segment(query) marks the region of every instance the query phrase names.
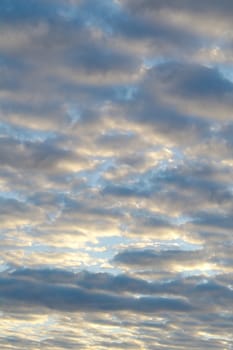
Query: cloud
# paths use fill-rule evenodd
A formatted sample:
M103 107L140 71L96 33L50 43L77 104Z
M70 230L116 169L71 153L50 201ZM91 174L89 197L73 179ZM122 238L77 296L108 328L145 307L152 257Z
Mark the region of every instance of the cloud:
M151 349L226 349L231 347L232 309L232 167L233 163L232 116L233 75L232 70L232 5L229 1L131 0L65 0L2 0L0 4L0 226L0 261L1 343L3 348L90 349L120 348Z
M226 15L233 11L233 7L232 4L227 1L227 0L220 4L216 1L206 1L204 5L199 1L195 2L194 4L191 0L184 3L182 1L178 0L173 1L169 0L162 1L160 0L154 0L156 1L148 0L136 0L138 1L134 2L131 0L122 0L123 5L124 3L135 8L135 9L142 10L143 8L146 10L161 9L162 7L167 8L180 9L185 8L189 10L194 12L197 11L197 12L204 11L202 12L208 11L211 13L216 12L214 11L219 12Z
M27 306L32 310L38 306L50 309L71 312L99 313L127 311L129 313L149 314L158 311L169 311L175 314L181 312L187 313L192 312L194 318L202 317L200 309L204 309L208 313L216 312L227 303L231 303L233 296L232 290L226 283L219 281L214 277L203 278L203 275L182 277L173 280L148 282L140 278L136 278L125 275L114 275L103 273L92 273L85 271L77 273L73 273L65 270L43 270L19 269L9 274L2 274L1 279L1 297L6 305L12 302L18 307L23 308ZM182 256L182 263L185 264L188 259L186 255L185 262ZM155 265L155 261L150 260L151 265ZM116 260L120 259L120 254Z
M94 292L90 292L74 286L55 285L41 282L39 283L35 280L18 279L14 277L1 278L1 297L7 302L13 302L26 304L29 306L38 305L52 309L67 311L83 311L87 312L100 311L117 311L128 310L136 312L148 313L163 310L171 310L180 312L190 310L191 306L185 301L177 299L145 297L135 298L115 296L110 294Z
M183 264L184 262L189 263L193 261L196 262L198 257L198 263L202 259L206 258L206 252L200 251L194 251L194 252L178 250L170 250L157 252L152 250L141 250L137 251L125 251L118 253L114 258L115 263L121 263L130 265L147 266L154 266L155 269L159 269L164 268L170 266L170 268L176 264L179 263Z

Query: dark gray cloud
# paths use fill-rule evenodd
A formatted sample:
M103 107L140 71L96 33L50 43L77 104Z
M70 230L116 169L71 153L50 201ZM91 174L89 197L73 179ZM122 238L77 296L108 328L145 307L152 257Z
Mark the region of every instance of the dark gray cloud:
M219 167L216 163L210 164L206 159L192 160L187 160L184 162L182 161L174 166L166 163L161 163L160 167L154 167L139 175L133 183L130 179L124 179L120 184L107 182L103 189L103 194L125 198L152 198L155 200L158 198L162 199L166 196L181 203L185 200L187 204L192 202L192 206L198 208L198 203L201 199L204 203L209 202L219 204L230 204L232 200L231 184L229 181L232 172L230 167ZM169 220L164 219L160 214L160 219L169 224ZM192 216L191 211L188 215Z
M196 1L194 4L191 0L184 2L181 0L174 0L176 1L168 0L163 1L161 0L135 0L137 1L129 0L122 0L122 3L130 6L136 10L151 10L156 9L158 10L162 8L181 9L185 9L190 11L199 12L211 12L222 13L226 15L233 11L233 7L230 1L226 0L220 4L217 0L215 1L208 0L204 4L200 1Z
M29 168L33 169L38 168L40 169L48 166L52 166L62 159L66 158L69 152L58 148L53 143L47 142L22 142L6 138L2 138L0 142L1 142L1 151L0 158L2 166L7 165L12 167L21 168Z
M130 104L129 109L129 114L135 121L145 125L145 123L154 128L155 132L161 134L178 145L184 146L200 143L202 139L211 142L213 135L213 123L222 120L231 120L232 98L233 86L231 82L225 78L215 69L192 64L171 62L163 64L149 70L147 75L144 80L135 97L134 104Z
M154 80L152 74L150 74L150 78L152 82L155 81L155 84L160 82L166 86L168 86L168 90L171 94L175 94L182 95L186 97L206 99L207 98L215 99L216 97L220 98L225 95L233 93L233 85L230 81L223 77L217 69L202 66L193 64L175 63L166 63L155 70L154 75Z
M211 313L222 308L226 311L226 305L232 302L233 296L232 289L223 281L218 281L215 277L207 278L201 275L192 277L180 277L175 279L147 281L139 278L136 278L125 275L113 275L105 273L93 273L85 271L77 273L73 273L63 270L38 270L22 269L1 277L1 296L6 303L13 301L20 306L25 304L31 307L41 306L57 310L95 312L116 312L126 310L134 312L145 313L155 312L159 310L174 312L190 312L193 306L194 317L198 319L202 317L200 309L203 309L207 311L206 317ZM188 262L188 254L182 258L176 253L177 260L182 261L186 265ZM133 261L123 261L123 256L119 254L115 260L130 264ZM150 265L154 266L155 260L150 259ZM138 261L142 265L146 262ZM130 253L128 253L128 260L130 257Z
M143 250L127 251L127 250L117 254L114 258L115 262L124 264L129 265L148 266L152 266L156 269L161 268L168 267L177 263L190 263L202 260L207 258L206 252L202 251L197 251L189 252L191 251L173 250L161 251L147 250Z
M11 302L21 303L31 305L46 307L51 309L67 311L80 311L91 312L98 311L100 312L129 310L141 313L149 313L161 310L171 310L180 312L190 310L192 309L191 305L187 302L180 299L160 297L144 297L136 298L119 296L115 296L110 294L94 292L89 292L78 287L62 285L56 285L40 282L39 284L36 280L18 279L14 277L2 278L0 282L1 286L1 296L5 301L6 303Z
M132 16L128 13L127 15L117 17L113 23L113 30L115 35L120 35L121 37L137 41L145 40L153 46L155 50L157 45L161 47L163 53L163 47L166 40L167 46L175 51L177 47L188 46L191 50L191 46L189 47L190 41L192 41L193 45L197 45L197 40L193 34L186 32L184 32L178 28L175 28L168 23L164 23L158 19L157 21L153 21L143 20L143 18L137 17L136 18ZM164 51L167 49L165 47Z

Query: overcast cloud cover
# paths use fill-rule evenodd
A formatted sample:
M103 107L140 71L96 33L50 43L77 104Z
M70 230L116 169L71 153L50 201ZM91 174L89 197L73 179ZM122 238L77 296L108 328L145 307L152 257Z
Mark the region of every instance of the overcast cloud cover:
M5 350L113 349L166 350L208 349L233 350L233 134L233 1L227 0L0 0L0 285L0 349Z

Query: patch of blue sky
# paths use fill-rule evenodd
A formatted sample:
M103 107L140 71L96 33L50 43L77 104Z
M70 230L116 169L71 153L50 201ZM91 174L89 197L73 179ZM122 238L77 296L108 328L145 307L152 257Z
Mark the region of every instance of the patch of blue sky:
M93 273L99 273L103 272L111 273L111 274L116 276L122 273L122 270L118 267L112 265L112 266L108 264L106 266L103 262L101 266L100 264L92 265L88 266L88 271L92 272ZM86 269L86 267L84 264L82 267L75 270L72 271L74 272L79 272Z
M167 245L172 247L172 248L176 247L181 250L186 251L197 251L203 248L203 246L199 244L196 244L185 241L179 238L178 239L171 241L167 241ZM162 243L165 244L166 244L166 241Z
M158 66L162 64L167 63L171 61L171 59L167 57L161 57L158 56L154 57L144 57L143 62L143 64L146 69L150 69L154 67Z
M137 134L133 131L129 130L113 129L110 129L108 130L102 134L104 136L115 137L119 136L120 138L120 136L129 137L129 138L134 136Z
M87 171L84 170L82 171L77 172L75 177L78 178L84 179L88 187L95 188L100 188L104 185L104 181L102 177L103 174L110 168L114 165L114 158L112 157L104 161L93 170Z
M203 247L202 245L198 244L191 243L180 238L176 238L178 239L169 239L165 240L153 239L147 242L144 241L142 242L130 239L129 241L121 242L127 247L131 247L136 250L147 249L151 250L150 249L154 250L158 252L171 250L188 251L192 252L201 250ZM137 244L141 245L138 249Z
M57 12L58 16L62 17L64 20L68 21L72 21L78 18L79 16L79 12L78 5L74 3L73 4L69 2L69 3L59 7L57 10Z
M112 21L115 16L119 16L121 12L120 6L116 1L108 0L102 0L101 2L91 1L86 1L81 3L79 10L83 20L87 27L95 27L99 28L104 32L109 35L113 34L113 30Z
M172 166L175 167L181 164L185 161L185 156L182 151L177 149L178 148L166 148L165 146L165 150L170 153L170 157L166 159L161 160L158 164L156 168L153 169L153 173L155 173L162 177L165 176L166 176L165 171L170 168L171 168L171 164L172 162Z
M100 255L111 260L113 257L117 252L119 248L119 246L127 246L130 244L135 243L138 241L137 240L123 235L119 236L113 235L115 236L111 236L98 238L98 243L96 244L90 242L88 245L89 245L90 249L95 248L100 248L104 247L104 250Z
M6 199L11 199L16 200L20 202L26 202L26 197L20 193L15 191L0 191L0 200L1 198Z
M116 99L120 101L130 101L134 99L137 92L138 92L138 88L137 85L126 85L124 86L116 87L115 90Z
M0 273L1 273L8 270L9 269L9 265L2 261L0 261ZM0 315L1 317L1 313Z
M83 248L71 248L66 246L64 241L64 247L56 247L56 254L58 257L60 253L65 259L65 269L74 272L79 272L87 269L87 261L81 261L79 257L83 255L88 258L88 271L93 272L105 272L107 271L117 275L121 270L115 266L114 266L109 263L118 249L112 249L107 250L107 249L99 251L97 250L98 246L93 246L89 248L89 245ZM50 245L43 244L37 243L33 243L29 246L25 246L23 249L25 262L24 267L28 267L27 258L31 256L31 254L46 255L54 253L54 247ZM42 261L38 263L38 267L49 268L53 269L55 267L59 269L64 269L64 262L62 258L60 265L56 260L56 266L54 262L44 260L44 264ZM77 254L77 261L73 258L69 261L69 254ZM111 246L109 242L109 247Z
M213 277L219 275L219 274L221 271L220 269L216 269L206 268L202 267L204 268L197 269L193 269L186 271L181 272L180 275L183 277L181 278L186 278L196 276L200 276Z
M91 255L94 254L102 256L102 255L106 250L106 254L110 254L108 253L106 248L107 246L112 247L110 241L108 242L108 238L107 236L105 241L109 243L105 245L104 246L99 243L96 244L91 242L91 241L86 244L88 244L87 246L83 248L73 247L67 247L64 240L64 246L62 246L56 247L56 252L59 253L67 253L67 254L79 251L81 253L85 253L88 249L91 253ZM48 242L48 243L49 244L45 243L32 242L31 246L29 246L25 247L25 251L29 252L33 251L34 252L50 252L54 251L54 246ZM100 248L104 247L104 250L100 252L94 248ZM32 235L33 231L32 233L30 229L30 232Z
M172 220L175 225L180 226L193 221L192 217L184 215L181 215L181 216L173 218L173 220Z
M51 223L55 223L60 216L61 216L62 212L62 208L56 211L57 212L47 213L48 222L51 224Z
M220 72L223 76L226 79L232 82L233 84L233 64L229 65L227 65L223 64L225 65L220 65L218 68Z
M65 109L68 116L70 120L70 126L74 126L77 122L81 120L81 115L82 113L80 107L79 108L78 104L69 103L65 105Z
M43 131L26 128L22 128L8 123L2 122L0 122L0 137L10 137L17 140L24 142L30 141L33 142L42 142L49 139L53 139L57 136L55 132L47 131Z

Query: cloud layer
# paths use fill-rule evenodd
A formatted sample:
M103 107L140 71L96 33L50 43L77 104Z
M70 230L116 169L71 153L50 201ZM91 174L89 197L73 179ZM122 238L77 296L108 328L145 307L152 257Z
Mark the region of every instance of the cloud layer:
M233 131L232 102L233 98L232 3L228 1L111 0L97 2L93 0L2 0L0 4L0 162L0 303L1 307L0 344L2 349L114 349L232 349L233 251L232 231L233 225Z

